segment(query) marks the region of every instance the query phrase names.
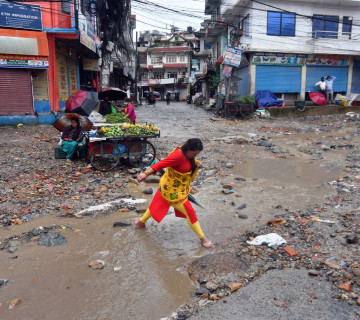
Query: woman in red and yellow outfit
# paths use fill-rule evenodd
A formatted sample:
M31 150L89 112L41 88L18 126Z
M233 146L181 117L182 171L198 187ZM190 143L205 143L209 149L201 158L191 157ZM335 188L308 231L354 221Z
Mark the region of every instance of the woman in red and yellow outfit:
M189 140L182 146L171 152L168 157L160 161L144 172L140 174L137 178L139 182L143 181L148 176L157 172L162 169L167 168L165 173L160 180L160 186L151 203L148 209L140 220L134 222L141 229L145 228L145 224L150 217L154 218L159 224L165 216L171 205L175 210L175 216L187 219L189 225L199 238L202 246L209 249L214 248L214 245L204 236L194 210L188 199L188 195L191 187L190 185L202 164L194 158L204 149L200 139L195 138Z

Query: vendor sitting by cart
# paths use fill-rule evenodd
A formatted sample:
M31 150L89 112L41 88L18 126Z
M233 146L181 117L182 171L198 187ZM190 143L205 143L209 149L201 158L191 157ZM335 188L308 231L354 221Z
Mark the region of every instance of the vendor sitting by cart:
M64 131L61 137L63 141L61 145L62 150L66 153L66 158L68 162L72 162L72 160L76 155L78 150L79 154L79 157L83 159L85 158L85 146L83 142L82 143L83 138L82 129L78 118L74 117L71 121L71 126Z
M125 115L123 119L129 118L131 122L131 123L135 124L137 123L137 119L133 105L130 103L130 99L128 98L127 97L124 101L125 103L125 107L124 109Z

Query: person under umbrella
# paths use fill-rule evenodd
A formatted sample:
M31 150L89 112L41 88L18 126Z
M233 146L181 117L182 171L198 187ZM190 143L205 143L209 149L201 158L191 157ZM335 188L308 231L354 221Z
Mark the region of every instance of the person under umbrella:
M73 117L71 121L71 126L66 129L65 130L62 135L61 138L63 141L61 145L62 150L66 153L66 158L68 162L72 162L72 160L76 155L79 151L79 157L85 160L85 146L83 142L82 127L80 126L80 122L77 117Z
M111 102L110 104L109 97L107 96L105 96L100 105L99 112L100 114L104 116L112 113Z
M190 192L191 184L202 164L194 158L203 150L203 145L201 140L197 138L193 138L188 140L185 144L177 148L170 153L168 157L156 163L144 172L138 175L137 180L140 182L146 179L146 177L167 167L165 174L161 177L159 189L156 193L149 207L145 213L140 219L135 221L135 225L141 229L144 229L146 223L151 217L159 223L166 215L171 205L175 210L175 215L178 217L186 218L189 225L199 238L201 245L208 249L214 248L214 244L206 238L200 227L195 211L189 201L188 197Z

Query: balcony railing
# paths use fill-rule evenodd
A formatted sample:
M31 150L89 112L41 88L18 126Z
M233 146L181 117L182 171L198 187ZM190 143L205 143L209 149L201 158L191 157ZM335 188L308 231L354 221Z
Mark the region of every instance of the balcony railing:
M360 40L360 34L356 33L346 32L330 31L316 30L311 33L311 38L318 39L330 39L349 40Z

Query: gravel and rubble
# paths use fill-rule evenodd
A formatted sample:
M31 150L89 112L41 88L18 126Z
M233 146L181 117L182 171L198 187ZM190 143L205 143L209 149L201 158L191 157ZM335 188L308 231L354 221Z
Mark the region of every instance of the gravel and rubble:
M354 315L359 315L360 301L360 253L359 249L360 227L359 215L360 209L359 187L360 179L359 118L342 115L306 117L297 119L253 119L246 121L205 121L192 127L190 123L185 129L189 137L196 135L203 140L206 152L201 153L199 158L205 165L205 171L201 169L193 187L200 190L211 185L218 188L218 200L238 217L238 221L248 221L250 205L237 189L241 187L252 188L257 179L250 179L232 173L235 164L265 156L274 159L292 159L299 156L321 163L325 160L342 161L332 157L338 152L347 154L344 164L345 171L335 179L329 179L328 184L336 191L322 202L305 207L295 202L291 207L280 204L273 208L274 215L267 224L255 225L246 232L217 245L213 252L198 259L186 267L190 276L198 285L189 302L168 319L184 319L198 316L211 305L219 304L256 283L266 275L297 270L311 279L330 284L331 288L327 292L333 300L346 305ZM24 241L38 241L41 234L54 232L62 226L61 222L68 223L67 218L76 218L80 211L85 215L108 214L116 210L135 210L139 213L143 212L134 205L125 201L113 202L120 199L134 199L130 194L133 189L139 187L135 179L138 170L131 170L125 165L107 173L92 171L86 162L76 161L69 164L62 160L54 159L54 148L58 146L59 134L53 127L41 126L3 127L0 139L0 177L2 184L0 191L0 229L8 229L11 225L22 224L42 216L55 215L61 218L56 226L47 227L43 230L34 229L26 233L1 240L0 248L15 253L17 245ZM283 245L269 247L265 245L253 246L246 243L257 236L276 232L288 242ZM163 157L179 143L179 136L166 134L154 141L159 157ZM87 210L110 203L115 204L106 210ZM150 188L145 183L142 190L150 193ZM282 193L284 186L274 186ZM151 177L156 183L159 177ZM256 192L262 192L257 185Z

